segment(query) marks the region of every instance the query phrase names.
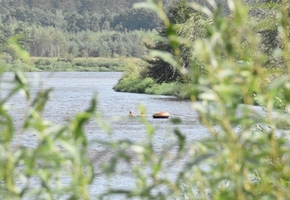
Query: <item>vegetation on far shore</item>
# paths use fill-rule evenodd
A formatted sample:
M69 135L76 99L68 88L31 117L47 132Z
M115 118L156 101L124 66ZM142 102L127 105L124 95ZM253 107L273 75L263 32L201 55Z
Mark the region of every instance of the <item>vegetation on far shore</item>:
M141 59L133 57L107 58L75 58L70 60L62 58L37 57L36 57L30 57L25 63L19 60L11 63L6 63L4 66L4 71L15 71L20 70L30 72L64 72L68 71L81 72L122 72L126 70L130 66L141 66L145 64Z
M148 63L141 58L131 57L108 58L104 57L92 58L81 58L83 57L75 58L70 60L62 58L40 57L29 57L25 62L18 60L8 63L3 64L2 70L5 71L14 72L20 70L26 72L124 72L122 79L114 86L113 90L120 92L130 92L135 93L156 94L176 96L183 99L187 99L189 98L188 94L184 92L181 88L182 84L177 82L173 83L157 83L150 77L146 78L146 73L142 73L148 68Z

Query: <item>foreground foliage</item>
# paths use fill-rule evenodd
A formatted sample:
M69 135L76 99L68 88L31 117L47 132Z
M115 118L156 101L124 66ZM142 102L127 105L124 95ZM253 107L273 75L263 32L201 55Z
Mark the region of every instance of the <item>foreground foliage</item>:
M155 10L163 21L166 28L166 40L172 47L172 56L165 52L153 52L152 56L157 56L164 59L190 80L190 84L184 88L190 95L193 109L198 112L200 120L212 136L194 143L188 141L182 130L173 130L176 137L176 143L166 145L160 155L152 145L154 143L152 127L148 126L148 143L137 147L128 143L128 148L132 149L140 157L142 165L132 166L137 181L135 190L129 191L113 191L113 193L125 194L129 197L137 197L165 199L171 198L184 199L287 199L287 192L290 188L289 180L290 176L289 165L289 107L290 103L289 92L289 50L288 46L289 38L289 21L286 0L279 3L264 4L264 10L271 9L275 12L275 27L278 31L279 45L273 45L265 51L261 51L261 39L265 39L263 34L257 34L257 30L261 31L269 29L272 23L262 26L265 20L259 19L260 24L254 23L247 23L250 19L257 16L249 12L249 8L240 1L228 1L230 14L227 18L220 12L220 8L213 3L212 5L213 11L195 4L190 5L209 19L204 37L194 37L195 29L189 30L193 26L184 26L180 29L169 21L165 13L157 2L149 0L141 5ZM185 48L191 61L186 69L180 61L179 57ZM169 162L180 163L181 169L175 175L168 167ZM270 68L265 69L271 58L275 59ZM273 63L278 64L277 60L283 61L283 65L273 67ZM173 119L173 123L183 123L176 119ZM178 149L167 153L165 149ZM189 24L195 23L194 18L191 18ZM275 71L279 66L281 71ZM280 73L285 68L284 75ZM248 105L241 105L241 101ZM253 106L258 103L259 107ZM274 109L279 106L279 110Z
M290 80L289 75L290 70L288 41L289 31L289 22L286 1L275 5L277 29L283 45L275 48L270 52L264 53L258 51L260 35L255 34L255 29L247 24L249 14L247 6L236 0L229 0L231 18L225 18L213 4L213 12L194 3L193 7L211 18L211 24L207 28L207 37L191 40L177 36L175 25L170 23L162 7L160 2L150 0L137 5L153 9L163 21L167 31L165 37L172 48L172 55L162 52L153 55L163 58L177 69L184 76L192 81L184 88L190 96L193 108L198 114L200 121L211 135L198 141L189 141L182 129L174 129L172 135L176 136L158 150L154 144L155 128L144 117L140 119L147 131L147 140L139 143L128 140L97 141L114 153L110 161L103 164L103 172L110 177L120 175L116 169L119 162L126 162L133 179L133 188L125 189L110 188L99 197L105 198L120 197L142 199L288 199L290 172L289 164L290 160L289 131ZM1 157L0 173L1 185L0 195L5 199L19 199L23 197L38 197L42 199L66 198L77 199L97 198L89 196L88 188L93 179L91 164L83 154L88 144L82 126L90 119L95 118L108 133L112 131L99 115L95 115L96 103L95 99L88 110L78 114L61 127L44 121L40 115L51 90L41 91L34 97L29 91L29 84L21 74L16 73L10 92L3 96L0 103L1 127L1 141L0 145ZM7 109L7 100L20 91L31 103L24 118L23 131L34 134L37 138L35 148L29 148L22 145L15 145L13 138L18 136L14 130L13 119ZM263 69L269 53L276 58L284 60L287 73L274 80L272 74ZM185 45L192 61L185 70L180 63L180 48ZM261 77L271 80L269 84L261 84ZM172 123L183 125L181 119L171 119ZM278 100L280 104L279 110L273 109ZM67 183L62 183L63 178L69 176ZM204 68L207 73L201 73L200 66ZM147 108L140 107L141 114ZM259 107L252 106L255 102L259 103ZM240 105L241 100L249 105ZM171 170L178 165L178 170Z
M89 109L76 115L66 124L61 126L47 121L42 117L42 113L51 93L51 89L44 90L40 90L35 94L30 91L30 86L24 74L17 72L12 80L2 80L0 84L10 89L9 92L3 92L1 98L0 104L1 128L0 135L1 139L0 148L0 158L1 162L0 169L0 178L1 182L0 193L0 199L59 199L63 198L80 199L89 199L88 185L93 181L93 168L89 160L84 155L86 151L87 141L83 128L84 124L93 116L96 108L96 101L94 98ZM23 101L27 101L28 107L25 113L18 112L13 114L13 107L11 107L11 99L18 93L23 94ZM16 128L14 117L22 117L21 126ZM33 143L33 149L21 141L26 138Z

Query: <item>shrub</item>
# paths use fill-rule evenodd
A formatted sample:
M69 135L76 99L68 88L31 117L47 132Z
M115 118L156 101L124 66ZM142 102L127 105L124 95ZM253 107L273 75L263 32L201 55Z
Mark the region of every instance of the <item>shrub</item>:
M52 62L52 60L48 59L40 59L36 61L35 64L36 66L41 65L50 65Z
M50 65L52 70L53 71L73 71L72 66L73 65L69 62L62 61L59 61L55 62Z
M146 89L152 87L154 84L154 80L150 78L147 78L142 80L141 81L139 77L135 77L131 76L130 77L122 78L119 82L113 89L119 92L127 92L140 93L144 93Z

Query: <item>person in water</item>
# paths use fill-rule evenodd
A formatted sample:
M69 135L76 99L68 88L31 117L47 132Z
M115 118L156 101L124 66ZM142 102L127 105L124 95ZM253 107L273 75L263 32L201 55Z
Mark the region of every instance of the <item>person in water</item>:
M135 116L133 112L134 111L129 111L129 116ZM145 115L142 111L140 115L136 115L139 116L145 116Z
M129 111L129 116L134 116L134 115L133 111Z

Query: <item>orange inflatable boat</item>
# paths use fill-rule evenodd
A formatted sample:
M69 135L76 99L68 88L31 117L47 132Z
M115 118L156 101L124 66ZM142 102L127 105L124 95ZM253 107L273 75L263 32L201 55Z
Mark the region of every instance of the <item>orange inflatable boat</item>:
M153 114L153 118L169 118L170 116L171 115L167 112L160 111L162 112L157 112Z

